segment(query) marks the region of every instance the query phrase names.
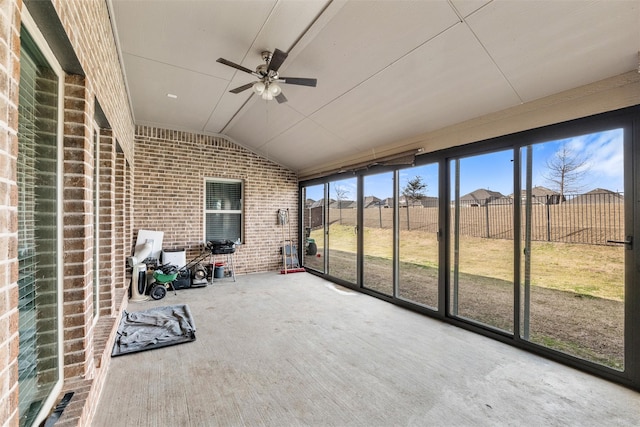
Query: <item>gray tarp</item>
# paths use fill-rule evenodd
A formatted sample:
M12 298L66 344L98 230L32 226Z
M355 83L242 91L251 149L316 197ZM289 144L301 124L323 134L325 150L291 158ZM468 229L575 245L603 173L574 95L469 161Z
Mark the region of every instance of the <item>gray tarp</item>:
M124 311L118 330L112 353L113 356L142 351L195 340L195 325L188 305L173 305L153 308L144 311L132 312Z

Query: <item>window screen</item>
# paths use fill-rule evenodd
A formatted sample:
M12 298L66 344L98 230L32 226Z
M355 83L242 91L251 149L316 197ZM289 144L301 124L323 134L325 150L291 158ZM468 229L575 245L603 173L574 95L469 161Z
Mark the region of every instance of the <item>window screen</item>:
M223 180L207 179L205 187L205 241L218 240L231 240L235 242L242 241L243 217L242 209L243 189L243 185L242 181Z
M58 281L57 274L57 158L58 78L24 27L21 34L17 172L18 192L18 252L19 274L18 280L19 300L19 343L18 366L20 426L32 425L59 379Z

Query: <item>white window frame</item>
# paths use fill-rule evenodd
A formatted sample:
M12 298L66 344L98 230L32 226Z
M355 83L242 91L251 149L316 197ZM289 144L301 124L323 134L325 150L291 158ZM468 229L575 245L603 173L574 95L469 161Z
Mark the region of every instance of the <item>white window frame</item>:
M240 214L240 242L235 243L244 243L244 223L245 219L244 210L244 198L245 184L243 179L235 179L211 177L205 177L203 184L203 197L202 201L203 211L203 225L202 232L203 240L206 241L207 237L207 220L206 218L208 213L227 214ZM236 210L227 210L223 209L209 210L207 208L207 182L235 183L239 183L241 186L240 209Z
M93 125L94 150L94 174L93 174L95 194L94 195L94 262L93 288L94 296L93 300L94 304L93 317L93 321L92 325L95 326L100 316L100 309L99 305L100 301L100 271L99 267L100 259L100 175L100 128L94 120Z

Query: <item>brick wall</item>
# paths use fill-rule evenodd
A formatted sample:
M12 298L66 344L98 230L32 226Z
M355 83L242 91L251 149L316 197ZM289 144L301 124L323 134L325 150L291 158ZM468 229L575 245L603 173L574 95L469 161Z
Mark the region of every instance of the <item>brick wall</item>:
M64 264L63 313L65 321L64 336L64 378L85 377L91 368L92 349L90 331L93 315L93 202L93 146L91 122L86 119L93 116L92 103L85 85L85 77L69 75L65 78L64 171L64 201L63 205L64 217Z
M110 23L106 2L102 0L51 0L85 76L65 75L64 178L63 198L64 222L63 302L64 318L64 378L63 391L73 390L78 392L60 424L68 425L89 425L109 363L114 326L125 301L124 247L128 245L132 237L132 168L134 127ZM20 33L22 0L1 0L0 5L0 426L15 426L19 425L18 402L18 304L17 219L18 191L16 180L18 145L18 93L20 70ZM101 132L100 147L100 195L101 201L99 242L94 242L93 179L94 168L92 130L95 101L100 103L111 129ZM94 247L99 244L102 249L100 261L100 320L94 324L93 307ZM44 309L40 314L44 324L51 324Z
M1 0L0 5L0 423L7 425L18 425L18 385L17 381L18 371L17 361L18 347L18 290L17 286L18 274L17 249L17 192L16 173L18 114L17 115L20 47L19 33L21 0Z
M123 306L127 283L124 258L131 252L137 228L164 229L166 245L187 247L196 252L202 237L202 193L205 176L241 179L245 182L245 244L238 252L237 273L280 269L281 232L276 219L277 208L290 208L296 231L297 180L295 174L224 139L141 127L137 143L140 154L133 163L134 129L104 1L54 0L53 3L86 76L65 75L64 194L64 304L64 391L73 390L78 393L61 421L64 425L89 424L110 361L109 352L113 337L110 333ZM5 425L18 426L18 392L17 369L18 340L17 281L17 193L16 176L20 27L21 0L3 0L0 5L0 420ZM101 132L100 145L100 260L100 321L93 326L93 231L94 221L92 184L93 174L93 109L97 98L112 129ZM193 171L185 180L185 170ZM134 177L143 181L134 184ZM158 158L165 159L159 167Z
M203 239L203 206L205 178L222 178L244 180L244 243L236 252L236 270L238 274L278 270L283 266L280 251L282 237L282 230L277 221L277 211L281 208L290 208L291 226L294 240L297 232L297 176L292 172L249 151L238 145L223 138L142 126L138 126L136 130L135 147L134 233L140 229L164 231L164 247L184 247L188 249L187 260L197 255Z
M92 90L95 94L124 153L126 158L133 159L133 118L130 111L114 37L112 30L106 0L51 0L64 27L86 76L90 78Z

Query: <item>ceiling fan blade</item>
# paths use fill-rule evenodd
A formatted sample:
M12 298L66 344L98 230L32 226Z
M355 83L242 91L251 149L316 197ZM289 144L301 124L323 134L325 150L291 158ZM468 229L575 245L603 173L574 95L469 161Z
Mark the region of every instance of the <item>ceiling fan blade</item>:
M255 72L247 68L240 65L227 60L223 58L219 58L215 61L220 63L231 67L236 69L250 74L255 75Z
M252 87L254 83L250 83L246 84L231 90L229 92L236 94L244 91Z
M272 55L271 59L269 62L268 67L268 71L276 71L276 73L282 64L286 59L288 55L288 54L276 48Z
M316 87L317 83L317 79L313 78L308 78L286 77L281 77L277 79L279 80L277 81L288 84L301 85L305 86Z
M283 93L281 93L275 97L278 103L282 103L287 102L287 98L285 97Z

